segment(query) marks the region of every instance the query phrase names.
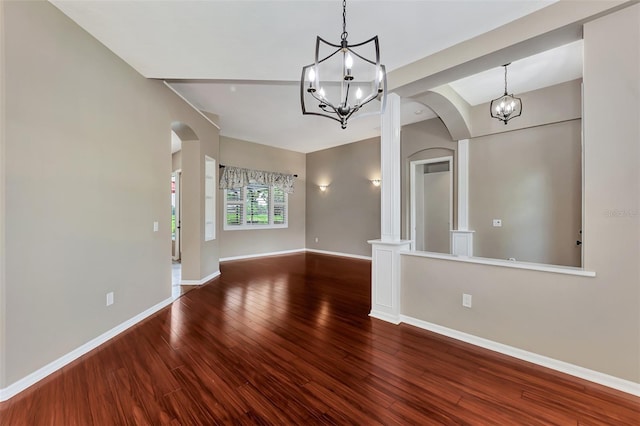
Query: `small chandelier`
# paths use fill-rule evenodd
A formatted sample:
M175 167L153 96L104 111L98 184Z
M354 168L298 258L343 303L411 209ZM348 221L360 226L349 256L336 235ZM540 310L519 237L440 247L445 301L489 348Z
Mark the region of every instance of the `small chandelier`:
M509 64L505 64L504 66L504 95L491 101L490 108L491 117L501 120L506 125L510 119L520 116L522 112L522 104L521 99L513 96L513 94L508 95L507 86L507 68Z
M348 34L346 30L346 0L343 0L343 28L340 44L330 43L318 36L316 40L315 62L302 68L300 87L301 106L303 114L317 115L335 120L341 123L342 129L346 129L348 119L373 114L379 114L384 111L386 100L386 75L385 66L380 63L379 43L377 36L358 44L349 44L347 40ZM375 99L379 100L379 107L374 103L370 103Z

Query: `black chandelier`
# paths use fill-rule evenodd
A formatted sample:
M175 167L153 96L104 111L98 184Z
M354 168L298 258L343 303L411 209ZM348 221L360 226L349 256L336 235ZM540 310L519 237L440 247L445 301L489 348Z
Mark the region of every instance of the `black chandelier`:
M342 129L346 129L348 119L373 114L379 114L384 111L386 100L386 73L384 65L380 64L379 42L377 36L358 44L349 44L347 40L348 34L346 30L346 0L343 0L343 28L340 44L330 43L318 36L316 40L315 62L302 68L300 87L301 106L303 114L317 115L335 120L341 123ZM380 103L371 103L376 98Z
M520 116L522 112L522 104L521 99L513 96L513 94L508 94L507 87L507 68L509 64L504 64L504 95L491 101L490 108L491 117L501 120L506 125L510 119Z

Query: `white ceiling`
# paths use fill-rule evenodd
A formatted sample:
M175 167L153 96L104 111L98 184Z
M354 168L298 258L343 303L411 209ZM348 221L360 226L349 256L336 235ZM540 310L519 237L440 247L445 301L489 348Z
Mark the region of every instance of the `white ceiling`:
M583 74L583 41L579 40L511 63L508 67L508 92L518 94L581 78ZM488 102L502 94L504 90L504 67L498 67L450 83L448 84L472 106Z
M172 86L198 108L218 115L222 135L303 152L308 152L379 135L379 117L350 121L348 129L342 130L337 122L319 117L302 116L299 103L299 80L302 66L312 62L316 35L337 43L341 32L342 9L339 1L266 0L260 1L110 0L49 0L57 7L145 77L172 80ZM519 18L555 2L543 0L409 0L352 0L347 3L347 29L351 43L363 41L377 34L380 39L382 61L390 71ZM495 78L487 74L479 84L464 78L453 85L471 104L487 96L480 89L491 92L490 98L502 89L502 76ZM403 124L433 117L433 113L418 103L403 103ZM525 80L534 81L540 72L527 76L524 71L516 72L516 62L508 70L513 80L513 92L519 91L516 75Z

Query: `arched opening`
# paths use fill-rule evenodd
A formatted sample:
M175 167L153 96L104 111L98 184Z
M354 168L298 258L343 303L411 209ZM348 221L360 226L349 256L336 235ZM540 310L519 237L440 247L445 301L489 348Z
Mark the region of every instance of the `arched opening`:
M448 86L441 86L419 95L412 97L412 100L423 104L432 110L441 119L454 141L468 139L471 135L469 112L469 105L452 89Z
M433 111L439 119L415 124L408 132L403 167L405 171L404 176L405 199L403 220L405 224L404 236L412 241L413 250L454 254L453 235L466 225L458 220L467 216L459 209L466 209L466 205L459 203L460 178L459 157L460 141L470 137L470 132L468 104L446 85L410 98L414 102L418 102Z
M199 171L199 165L197 161L192 161L199 151L199 139L195 132L186 124L177 121L171 123L171 213L171 247L172 269L172 294L175 299L186 291L185 281L199 266L197 262L200 253L193 250L198 247L197 234L192 231L198 220L197 215L199 211L189 200L198 191L197 184L197 178Z

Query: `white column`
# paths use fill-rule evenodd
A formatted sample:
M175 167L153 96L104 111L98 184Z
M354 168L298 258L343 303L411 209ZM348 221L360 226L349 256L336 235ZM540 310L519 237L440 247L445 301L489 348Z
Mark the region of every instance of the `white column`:
M451 240L452 254L460 256L473 256L473 231L468 229L469 223L469 161L469 139L458 140L458 149L457 153L458 161L457 167L458 181L458 230L451 230Z
M458 211L458 230L468 230L468 214L469 192L468 188L469 182L469 173L468 169L469 161L469 139L458 141Z
M400 97L395 94L388 94L386 102L386 109L381 118L381 241L400 241L400 213L401 209L400 194L401 189L400 152Z
M372 246L372 304L370 316L396 324L400 323L400 287L401 283L400 258L400 251L409 249L410 241L400 239L401 185L400 132L400 97L395 94L387 94L386 109L381 118L381 239L368 241Z

